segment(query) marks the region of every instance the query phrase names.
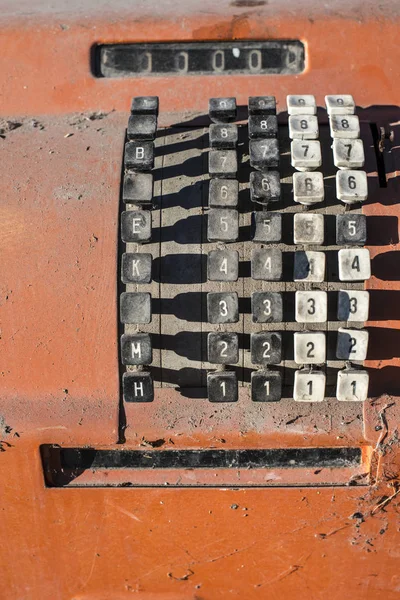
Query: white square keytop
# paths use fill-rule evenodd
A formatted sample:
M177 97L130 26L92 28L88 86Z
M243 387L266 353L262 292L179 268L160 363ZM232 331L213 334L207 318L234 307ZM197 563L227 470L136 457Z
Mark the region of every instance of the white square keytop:
M314 95L287 95L287 107L289 115L315 115L317 111L316 101Z
M342 95L329 95L325 96L325 102L328 114L329 115L345 115L354 114L356 106L353 97L350 95L344 94Z
M336 396L339 401L357 401L362 402L366 400L368 396L369 374L366 370L348 369L338 371L337 382Z
M345 170L339 170L336 174L336 188L337 198L347 204L352 204L364 201L368 198L368 188L367 175L365 171Z
M324 281L326 260L324 252L304 251L296 251L294 259L294 281L303 282L320 282Z
M369 279L371 276L371 268L370 253L368 249L364 248L352 248L350 249L342 249L338 251L339 273L339 277L340 281L363 281Z
M302 332L294 332L294 359L297 364L320 364L325 362L326 356L326 341L324 332Z
M313 170L322 165L321 146L319 141L311 140L302 140L296 139L291 142L291 163L293 167L299 171Z
M290 115L288 120L289 130L289 136L291 139L310 140L316 140L319 134L318 121L316 115Z
M359 138L360 134L360 127L359 120L358 116L354 115L332 115L330 118L330 130L332 138L349 138L354 139Z
M339 321L360 322L364 322L368 320L369 316L369 292L362 290L340 290L338 296L338 305L337 316Z
M324 400L325 396L325 384L326 380L325 375L322 371L309 371L305 369L303 370L298 370L295 372L293 398L296 402L320 402Z
M322 244L324 240L324 217L322 214L302 213L296 213L294 216L294 244Z
M309 205L321 202L324 200L324 182L322 172L295 172L293 175L293 191L294 201L305 205Z
M368 347L369 332L364 329L355 329L339 328L338 331L336 355L338 359L349 361L355 360L356 361L362 361L366 359Z
M353 169L362 168L365 162L365 158L363 141L361 139L340 138L334 139L332 145L334 165L340 169Z
M327 321L327 293L324 291L296 291L295 296L295 318L298 323L322 323Z

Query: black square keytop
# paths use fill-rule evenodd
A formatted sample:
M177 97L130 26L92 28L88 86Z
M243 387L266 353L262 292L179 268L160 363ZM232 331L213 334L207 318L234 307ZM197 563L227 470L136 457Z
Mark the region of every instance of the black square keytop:
M275 248L263 248L259 249L253 249L251 255L251 277L256 280L273 281L279 281L282 277L282 250Z
M238 204L238 195L239 187L237 179L232 179L212 178L209 183L209 208L218 207L226 207L235 208Z
M339 245L365 245L367 240L367 220L365 215L361 214L354 214L349 213L336 216L336 243Z
M282 394L282 377L280 371L254 371L251 375L251 395L252 401L259 402L277 402L281 400Z
M248 131L250 139L269 138L276 138L278 134L278 121L276 115L250 115L248 122Z
M278 168L279 164L279 146L277 138L271 138L269 139L260 139L250 140L249 144L250 160L250 165L259 170Z
M252 212L253 242L266 243L274 243L282 241L282 213L263 211Z
M207 295L207 306L208 322L214 324L233 323L238 322L239 318L238 300L238 296L236 292L209 292Z
M211 124L209 130L209 135L210 147L220 149L233 149L236 147L238 139L238 130L237 125L233 124Z
M151 297L150 293L144 292L123 292L120 297L120 319L123 324L146 324L150 323L152 318L151 303Z
M229 122L235 120L237 112L236 99L233 97L228 97L224 98L210 98L209 103L209 115L211 120L215 123L224 123Z
M258 365L279 364L282 359L282 337L280 332L263 331L258 333L252 333L250 337L251 360L253 364Z
M131 115L128 121L127 135L128 140L154 140L156 135L157 125L157 117L154 115Z
M152 278L152 255L148 253L124 253L122 256L121 275L122 281L125 284L134 283L147 284L151 282Z
M124 160L126 168L141 171L151 170L154 165L154 146L153 142L147 141L128 141L125 146L125 153Z
M209 281L237 281L239 269L239 256L238 252L234 250L219 249L217 250L213 250L208 253L207 264L207 275Z
M283 311L282 294L279 292L253 292L251 298L251 305L252 319L254 323L258 323L283 322Z
M138 333L134 334L125 334L121 336L121 360L124 365L150 365L152 362L152 347L150 335L147 333Z
M238 362L239 358L238 335L236 333L224 332L212 332L208 334L208 362L215 364L235 364Z
M276 115L276 98L273 96L253 96L249 97L248 104L248 109L249 115Z
M153 177L152 173L138 172L128 172L124 174L123 189L123 200L125 203L142 204L147 204L152 202L153 196Z
M254 171L250 173L250 197L252 201L266 206L270 202L278 202L281 198L281 192L280 175L278 171L260 172L262 171Z
M134 210L132 211L124 211L121 215L121 235L122 239L125 243L132 242L142 243L151 240L151 227L152 221L151 212L146 210Z
M237 154L236 150L209 149L209 172L212 177L235 177L237 172L238 167Z
M238 399L238 385L236 373L232 371L223 371L219 372L207 373L207 388L208 398L210 402L236 402Z
M208 213L207 234L208 241L219 241L232 242L237 240L239 236L239 218L238 211L231 209L214 209L210 209Z
M139 371L135 372L123 373L123 398L125 402L152 402L154 399L154 390L152 377L149 372Z
M132 99L131 110L131 114L150 114L158 116L159 108L159 98L156 96L144 96L140 97L135 97Z

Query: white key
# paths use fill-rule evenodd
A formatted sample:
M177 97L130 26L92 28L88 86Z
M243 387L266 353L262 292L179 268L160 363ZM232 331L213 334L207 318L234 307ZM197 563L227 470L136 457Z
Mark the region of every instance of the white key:
M365 201L368 197L368 188L367 175L365 171L345 170L339 170L336 174L336 190L337 198L347 204L351 204Z
M359 120L358 116L354 115L332 115L330 118L330 129L332 138L350 138L352 139L359 138L360 134L360 127Z
M300 114L305 115L315 115L317 110L316 101L314 95L287 95L287 106L289 115L296 115Z
M353 97L350 95L342 94L344 95L329 95L325 96L325 101L328 115L343 115L354 114L356 106Z
M339 321L358 322L364 322L368 320L369 316L369 291L353 290L340 290L338 296L338 304L337 317Z
M368 396L369 374L366 370L345 369L338 372L337 383L336 396L339 401L357 401L362 402L366 400Z
M289 130L289 136L291 139L310 140L316 140L319 134L318 121L316 115L306 115L303 114L299 115L290 115L288 120Z
M322 214L302 213L296 213L294 216L294 244L322 244L324 240L324 217Z
M308 173L295 172L293 175L293 189L294 201L306 205L322 202L324 199L324 184L322 172L306 172Z
M321 146L319 141L309 140L305 141L296 139L291 142L291 163L293 167L299 171L313 170L319 167L322 163Z
M303 282L324 282L326 261L324 252L310 251L296 251L294 259L294 281Z
M327 293L323 291L296 291L295 296L295 318L298 323L321 323L327 321Z
M338 251L339 273L339 277L340 281L363 281L369 279L371 276L371 268L370 253L368 249L364 248L353 248L351 249L342 249Z
M297 370L295 373L293 399L298 402L320 402L324 400L325 396L325 382L326 380L324 372L319 371Z
M363 167L365 162L365 158L363 142L361 139L340 138L333 140L333 146L332 144L334 165L340 169L354 169Z
M350 360L362 361L366 359L368 347L369 332L364 329L355 329L339 328L338 332L336 354L337 358L343 360Z
M326 358L326 347L325 332L302 332L294 332L294 359L297 364L317 364L324 363Z

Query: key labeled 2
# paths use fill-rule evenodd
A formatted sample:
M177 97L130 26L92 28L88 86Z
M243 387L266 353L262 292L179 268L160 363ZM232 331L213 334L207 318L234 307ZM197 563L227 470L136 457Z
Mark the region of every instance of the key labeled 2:
M294 359L297 364L321 364L325 362L326 356L326 342L325 333L321 332L302 332L294 332Z
M207 339L208 355L208 362L216 364L236 364L239 360L239 353L238 336L236 333L224 332L210 332Z
M276 332L264 331L265 332L252 333L250 337L251 362L256 365L280 364L282 357L282 337L280 332Z
M368 348L369 332L364 329L355 329L339 328L338 333L336 355L338 359L349 361L353 360L358 361L366 360Z

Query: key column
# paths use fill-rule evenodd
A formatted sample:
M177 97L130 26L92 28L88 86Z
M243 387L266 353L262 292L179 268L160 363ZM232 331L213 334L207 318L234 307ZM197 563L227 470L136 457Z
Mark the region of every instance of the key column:
M249 112L248 127L250 164L255 170L250 173L250 199L253 205L252 222L251 278L257 290L252 292L251 297L250 367L259 369L251 372L251 401L262 402L275 402L281 400L282 392L282 376L280 371L272 367L282 362L282 335L274 324L283 322L283 301L279 283L282 278L282 252L278 245L282 242L282 214L274 210L281 200L281 188L279 166L280 161L275 97L271 96L258 97L249 97Z
M121 267L121 278L126 287L120 298L120 319L125 331L120 341L121 362L127 369L123 376L123 397L125 402L151 402L154 398L153 378L148 368L153 360L152 342L150 333L140 330L152 321L151 294L147 290L152 280L152 254L145 251L144 245L151 241L152 227L153 176L151 172L154 164L154 141L157 129L158 97L137 97L132 100L131 114L128 123L124 157L123 201L126 209L121 214L121 238L126 250L122 256Z
M368 197L367 175L363 169L365 160L363 142L360 138L360 125L358 116L354 114L356 106L352 95L326 95L325 100L330 123L334 164L338 169L336 176L336 196L344 205L343 213L336 216L336 244L342 247L338 252L339 280L344 284L338 294L337 315L338 321L344 321L346 326L338 328L337 336L336 357L339 361L344 361L345 368L338 371L337 379L336 396L339 401L365 401L368 395L369 377L368 371L362 368L362 362L366 359L368 347L368 331L362 327L368 319L369 309L369 291L356 288L370 278L371 272L369 249L363 247L367 241L367 219L360 211L360 206Z
M209 115L212 122L209 129L209 172L210 176L207 223L207 240L215 246L207 254L207 278L216 291L207 292L207 322L214 326L207 339L207 354L208 362L215 366L216 370L207 372L207 390L209 402L233 402L238 400L238 382L236 372L225 368L229 365L236 365L239 361L239 340L235 325L239 320L238 292L232 289L232 282L238 281L239 263L239 253L229 247L230 243L237 242L239 237L238 184L236 177L238 166L237 158L238 126L230 121L236 120L236 98L211 98L209 102Z

